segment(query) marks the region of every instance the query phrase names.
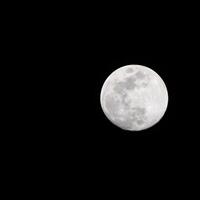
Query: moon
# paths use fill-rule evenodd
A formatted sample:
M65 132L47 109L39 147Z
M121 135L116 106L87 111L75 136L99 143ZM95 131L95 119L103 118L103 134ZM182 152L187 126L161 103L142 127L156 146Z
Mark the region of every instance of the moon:
M108 120L118 127L124 130L135 131L139 131L150 128L159 122L164 115L167 109L168 103L168 93L167 88L164 82L161 78L156 72L149 68L141 65L127 65L117 69L108 76L103 85L101 90L100 99L101 107Z

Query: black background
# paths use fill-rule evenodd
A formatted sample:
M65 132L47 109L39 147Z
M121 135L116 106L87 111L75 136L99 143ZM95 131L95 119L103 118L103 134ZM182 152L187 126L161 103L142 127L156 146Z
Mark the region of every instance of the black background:
M198 146L197 141L198 136L192 123L191 110L187 105L194 105L191 84L193 85L193 79L188 71L191 65L191 58L190 45L183 41L179 33L165 27L155 26L142 26L130 25L119 27L120 26L117 22L116 28L109 25L99 27L94 31L92 24L83 28L87 30L85 35L78 33L76 38L70 45L66 54L66 60L64 54L61 54L61 63L62 67L58 66L57 81L61 78L62 82L58 84L60 88L54 88L62 98L60 106L58 97L58 115L56 126L51 130L53 124L47 123L50 127L51 132L45 136L45 142L50 138L50 142L49 146L50 152L57 152L55 155L59 161L67 154L69 160L73 162L72 167L79 175L95 182L96 179L105 180L109 177L113 180L117 180L126 177L131 177L137 180L139 185L143 184L143 180L147 181L147 185L151 185L151 180L161 182L165 180L170 183L172 187L176 187L176 182L180 183L191 176L187 173L183 173L191 167L195 169L195 159ZM166 84L169 96L169 103L166 113L160 122L151 128L137 133L122 130L112 124L105 116L100 105L100 96L101 88L108 75L118 68L129 64L137 64L144 65L151 68L159 74ZM128 183L133 182L128 179Z
M141 18L130 16L120 21L120 17L112 19L108 18L96 18L88 23L78 23L78 28L72 29L72 37L68 37L66 45L67 49L66 54L61 54L61 62L62 68L58 75L58 80L61 75L63 82L62 89L65 101L71 101L63 107L67 109L62 111L60 117L63 119L61 129L63 135L56 141L64 146L66 139L69 143L69 147L73 149L72 154L84 156L84 160L87 158L89 162L93 160L103 159L103 162L108 162L113 159L124 159L132 165L135 165L134 159L144 167L149 163L164 164L180 163L180 159L185 159L189 151L196 148L195 139L197 136L191 123L190 114L190 109L187 105L194 101L191 85L194 81L188 70L195 61L195 54L192 48L192 37L188 35L185 24L177 23L168 19L157 20L153 19ZM162 120L155 126L147 130L136 133L127 132L116 127L111 123L107 119L102 111L100 104L100 94L101 88L106 78L117 68L129 64L137 64L144 65L153 69L162 77L165 82L168 89L169 97L169 103L167 111ZM119 165L124 165L122 160ZM62 60L66 55L66 59Z
M55 15L43 16L37 19L29 19L26 27L26 32L20 35L23 39L24 43L20 50L24 53L20 55L25 59L20 60L22 63L21 72L23 76L26 71L25 79L31 83L31 89L26 90L34 92L24 98L34 102L31 106L34 121L30 119L26 130L33 131L33 137L41 147L53 151L60 148L62 152L66 152L68 147L73 155L85 153L89 158L97 155L110 158L109 154L117 158L119 154L130 157L134 155L140 158L144 157L157 159L169 155L174 159L182 147L184 152L186 146L190 146L189 142L193 142L195 136L191 131L189 109L186 105L193 101L190 84L194 81L188 70L192 68L191 63L195 62L195 53L191 46L193 37L187 32L185 21L177 23L176 18L172 20L164 15L161 20L152 14L150 19L131 13L124 15L119 13L113 16L108 13L101 15L91 11L90 14L71 16L61 12L56 19ZM144 65L151 68L159 74L166 84L169 95L169 103L166 113L160 122L151 128L140 132L131 132L122 130L113 125L105 116L100 105L100 96L101 88L105 80L115 69L130 64ZM31 112L28 108L27 113Z
M37 12L27 9L21 14L11 19L12 31L8 31L9 41L8 49L13 52L8 64L9 77L13 77L10 90L12 98L9 98L10 109L8 114L12 119L8 127L12 131L8 131L9 142L13 142L12 158L20 165L24 162L23 171L31 170L32 176L49 183L54 179L60 179L60 183L65 182L66 178L72 176L71 185L77 186L77 182L83 186L88 182L93 183L98 180L105 185L109 179L113 181L126 177L133 177L123 184L128 187L128 183L136 179L139 186L145 183L149 186L154 181L161 182L165 180L172 186L176 187L176 182L180 182L190 178L188 171L192 172L196 165L198 148L198 135L196 127L198 120L195 116L197 108L198 79L195 78L198 73L197 34L195 21L188 20L186 13L181 13L180 9L173 6L169 10L163 6L159 9L155 6L143 8L137 12L137 6L130 7L130 11L106 6L102 9L98 6L92 9L79 6L71 12L60 7L48 10L46 6L37 6ZM149 129L138 132L125 131L115 126L105 117L100 104L100 91L105 80L115 69L130 64L137 64L147 66L159 74L167 86L169 97L169 101L167 111L159 123ZM93 189L92 184L87 186Z
M194 79L189 77L188 69L191 64L191 60L190 43L185 39L181 29L177 29L176 25L168 26L160 24L145 23L141 21L132 24L118 21L106 22L103 18L103 23L99 24L98 18L88 24L80 24L80 28L75 28L65 42L59 40L58 51L49 59L53 61L50 69L54 74L56 87L53 99L59 102L63 102L54 105L58 112L58 120L55 129L51 130L50 141L56 141L56 145L65 149L65 141L69 146L73 155L85 155L84 159L88 158L94 160L99 156L104 159L117 159L120 155L124 158L127 158L133 165L132 157L151 162L165 162L168 157L175 162L185 156L185 152L194 147L192 144L195 140L196 135L191 130L189 113L191 109L186 106L193 98L186 94L185 90L190 91L190 85ZM102 111L100 104L100 96L101 88L108 75L118 68L130 64L137 64L144 65L151 68L159 74L163 79L168 89L169 97L169 103L167 111L162 120L150 129L135 133L128 132L120 129L115 126L107 119ZM50 127L55 124L50 123Z

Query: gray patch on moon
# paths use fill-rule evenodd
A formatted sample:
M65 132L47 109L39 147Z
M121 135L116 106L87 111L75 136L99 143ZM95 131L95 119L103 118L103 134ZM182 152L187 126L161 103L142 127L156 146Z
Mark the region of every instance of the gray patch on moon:
M118 82L114 85L113 89L116 93L121 94L125 93L124 92L124 82Z
M139 71L134 75L138 78L136 79L144 79L146 76L143 72Z
M121 101L123 105L126 110L130 108L131 103L131 99L128 99L128 97L127 93L123 94L121 97Z
M113 97L111 95L107 95L105 99L105 106L109 113L113 115L113 116L116 115L117 112L119 107L119 101L118 101Z
M133 127L133 123L130 117L128 118L126 118L122 120L118 118L115 118L115 123L120 127L126 129L131 129Z
M136 86L137 86L135 82L136 80L135 76L130 76L126 78L124 84L125 88L128 90L134 90Z
M125 84L124 82L119 82L113 87L113 91L117 93L120 97L121 101L120 101L124 108L124 109L128 109L130 106L131 101L132 100L128 99L128 97L127 93L125 89L126 89Z
M132 107L131 110L131 117L133 121L134 122L135 122L139 125L141 125L145 123L145 119L146 109L143 107Z
M115 117L115 121L114 119L115 124L122 128L129 130L138 129L143 126L146 122L146 118L145 113L146 115L146 109L142 107L133 107L132 109L131 107L127 113L127 115L123 120L118 117Z
M137 124L139 125L143 125L144 123L144 121L142 120L137 120Z
M133 73L134 72L133 68L130 67L126 69L126 73Z
M136 80L134 76L130 76L126 78L124 79L126 80L122 81L116 82L113 88L113 90L117 93L121 95L122 94L126 91L124 90L134 90L136 86L135 80L136 82Z
M148 82L142 82L141 85L141 87L146 88L148 86Z
M141 81L139 80L143 81L144 80L146 76L143 72L139 71L136 74L126 77L125 80L117 82L115 84L113 88L113 90L119 94L123 94L125 91L126 90L134 90L135 88L139 88L147 86L147 82L146 84L142 83L141 84L137 84L136 81Z

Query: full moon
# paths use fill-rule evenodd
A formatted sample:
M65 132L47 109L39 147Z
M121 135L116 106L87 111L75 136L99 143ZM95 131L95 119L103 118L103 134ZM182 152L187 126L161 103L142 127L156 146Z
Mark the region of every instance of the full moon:
M168 103L168 94L166 86L164 82L161 78L156 72L149 68L141 65L126 65L128 66L121 67L112 72L105 81L102 87L100 97L100 101L102 109L108 119L115 125L124 130L134 131L138 131L150 128L159 122L164 115L166 111Z

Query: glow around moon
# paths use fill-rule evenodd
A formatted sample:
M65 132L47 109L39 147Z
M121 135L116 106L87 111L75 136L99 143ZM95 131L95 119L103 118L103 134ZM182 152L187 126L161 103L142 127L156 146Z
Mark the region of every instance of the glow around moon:
M163 81L159 75L151 69L144 66L138 65L127 65L116 70L106 79L102 87L100 100L103 111L107 117L112 123L121 128L127 130L133 131L137 131L149 128L156 124L163 116L167 108L168 102L168 94L167 89Z

